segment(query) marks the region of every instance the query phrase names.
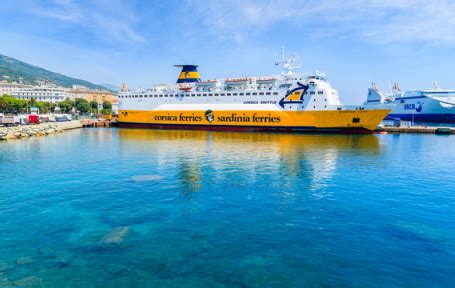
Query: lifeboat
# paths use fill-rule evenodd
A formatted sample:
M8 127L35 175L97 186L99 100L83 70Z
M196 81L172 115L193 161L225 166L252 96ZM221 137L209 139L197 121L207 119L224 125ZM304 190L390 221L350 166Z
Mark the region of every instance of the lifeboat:
M228 86L246 86L251 80L251 78L229 78L225 80L225 85Z
M260 85L270 85L275 83L278 79L275 77L267 77L265 78L258 78L256 81L257 84Z
M207 88L211 87L215 87L218 82L217 80L209 80L205 81L197 82L196 85L198 87L207 87Z
M193 86L188 84L179 84L179 90L181 91L188 92L192 90Z

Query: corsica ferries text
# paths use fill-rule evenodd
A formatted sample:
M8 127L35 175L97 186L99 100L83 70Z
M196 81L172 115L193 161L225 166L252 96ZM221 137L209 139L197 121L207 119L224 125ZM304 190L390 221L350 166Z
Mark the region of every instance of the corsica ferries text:
M227 115L216 115L212 110L208 110L202 115L196 115L193 113L190 115L183 113L178 114L180 115L173 115L169 114L165 115L155 115L154 118L155 121L178 122L201 122L205 121L209 123L217 122L218 123L281 123L281 116L273 116L269 113L268 115L258 115L256 112L251 115L247 115L246 113L238 114L240 113L231 113Z

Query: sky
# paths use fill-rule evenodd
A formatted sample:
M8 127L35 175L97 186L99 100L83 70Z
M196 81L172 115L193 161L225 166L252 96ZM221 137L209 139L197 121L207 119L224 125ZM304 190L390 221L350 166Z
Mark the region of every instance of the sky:
M158 83L174 83L179 72L173 64L198 64L202 79L230 77L275 75L281 71L274 65L283 45L288 54L296 53L301 60L302 72L325 71L331 84L338 90L343 102L349 104L362 103L372 82L378 83L382 90L389 90L390 83L399 82L402 89L431 88L437 79L443 88L455 88L455 0L299 0L231 0L227 1L169 0L165 1L107 0L2 0L0 4L0 53L63 74L97 83L106 83L120 86L124 81L132 88L146 88Z

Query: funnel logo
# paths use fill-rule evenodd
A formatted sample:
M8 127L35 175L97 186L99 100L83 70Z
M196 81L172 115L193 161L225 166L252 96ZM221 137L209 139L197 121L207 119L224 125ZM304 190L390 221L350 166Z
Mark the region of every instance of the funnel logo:
M186 72L185 74L185 78L188 78L186 79L190 78L190 72Z
M214 115L212 110L207 110L205 113L205 117L208 122L211 123L214 121Z

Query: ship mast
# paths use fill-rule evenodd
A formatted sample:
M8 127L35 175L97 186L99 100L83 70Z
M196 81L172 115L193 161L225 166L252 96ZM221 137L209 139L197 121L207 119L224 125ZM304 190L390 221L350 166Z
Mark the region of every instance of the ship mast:
M294 75L293 74L293 70L301 68L299 60L296 54L293 54L291 58L286 59L285 54L285 49L283 45L282 48L281 59L276 60L275 63L276 66L281 65L282 68L281 75L286 76Z

